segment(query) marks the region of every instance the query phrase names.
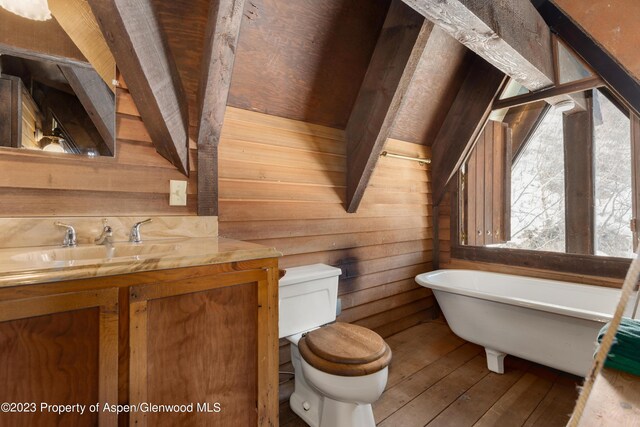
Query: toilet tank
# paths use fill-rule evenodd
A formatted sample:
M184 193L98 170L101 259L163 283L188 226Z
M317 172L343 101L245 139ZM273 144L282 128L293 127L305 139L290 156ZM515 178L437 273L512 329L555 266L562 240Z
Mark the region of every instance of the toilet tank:
M314 329L328 323L335 321L337 300L338 280L341 273L341 269L322 264L314 264L305 266L288 268L284 277L279 280L279 337L282 338Z

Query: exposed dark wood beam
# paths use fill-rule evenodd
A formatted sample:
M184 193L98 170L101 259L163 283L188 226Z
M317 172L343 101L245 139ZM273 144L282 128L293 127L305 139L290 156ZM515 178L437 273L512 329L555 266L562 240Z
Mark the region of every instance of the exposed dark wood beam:
M68 65L85 68L92 68L92 65L88 61L78 60L72 58L59 56L43 52L38 52L10 45L4 44L0 42L0 54L3 54L38 61L44 61L55 64Z
M198 135L198 215L218 215L218 146L226 108L235 57L235 53L241 25L245 0L221 0L217 2L211 2L206 33L200 85L200 117Z
M75 94L85 109L109 151L111 155L115 155L115 98L114 94L106 84L98 73L92 69L68 66L59 66Z
M564 164L565 178L565 218L566 230L565 237L567 253L594 255L594 237L595 217L594 194L595 190L594 177L594 150L591 99L587 98L587 110L563 115Z
M390 7L346 128L347 146L347 211L352 213L357 211L380 154L389 135L410 83L429 38L433 25L406 5L400 0L393 0Z
M446 191L446 186L466 157L485 124L490 113L493 102L506 80L506 76L499 70L481 58L476 57L463 84L454 101L432 146L432 170L434 205L439 204Z
M538 90L552 85L554 81L554 74L552 58L551 35L548 27L529 0L489 0L485 1L473 0L447 0L443 1L423 0L403 0L409 5L428 19L438 25L470 49L500 70L530 90Z
M493 107L495 110L523 105L563 95L572 94L605 86L604 80L598 76L593 76L573 82L558 85L551 88L541 90L536 92L519 95L495 101Z
M177 69L156 16L151 0L89 0L92 11L114 56L157 151L181 171L185 175L189 174L188 137L188 115L186 99Z

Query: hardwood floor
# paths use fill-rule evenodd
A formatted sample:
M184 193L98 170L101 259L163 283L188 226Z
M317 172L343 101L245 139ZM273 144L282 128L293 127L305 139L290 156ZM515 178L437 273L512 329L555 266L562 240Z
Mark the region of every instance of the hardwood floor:
M488 371L483 348L460 339L441 320L421 324L396 334L386 339L393 352L387 387L380 399L374 405L374 415L379 427L422 426L492 426L509 427L513 426L540 427L564 426L568 420L578 393L577 388L580 378L511 356L505 359L505 374L501 375ZM280 425L288 427L305 426L304 422L291 411L286 401L280 405Z

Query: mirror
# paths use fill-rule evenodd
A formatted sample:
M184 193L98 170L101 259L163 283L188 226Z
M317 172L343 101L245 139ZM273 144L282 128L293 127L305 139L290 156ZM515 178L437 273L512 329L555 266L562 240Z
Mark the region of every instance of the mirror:
M112 90L88 63L84 66L80 64L64 64L30 55L20 56L0 51L0 147L47 152L65 153L91 157L115 155L115 96Z

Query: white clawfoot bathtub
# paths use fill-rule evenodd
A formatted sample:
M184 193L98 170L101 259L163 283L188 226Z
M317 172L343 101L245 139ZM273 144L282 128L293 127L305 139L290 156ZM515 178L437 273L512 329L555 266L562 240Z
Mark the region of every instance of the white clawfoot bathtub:
M451 269L433 271L416 276L416 283L432 289L447 321L455 334L468 341L485 347L488 367L493 372L504 373L503 360L506 353L577 375L585 376L590 368L595 350L598 331L611 318L620 297L620 290L602 287L480 271ZM630 315L632 303L625 314Z

